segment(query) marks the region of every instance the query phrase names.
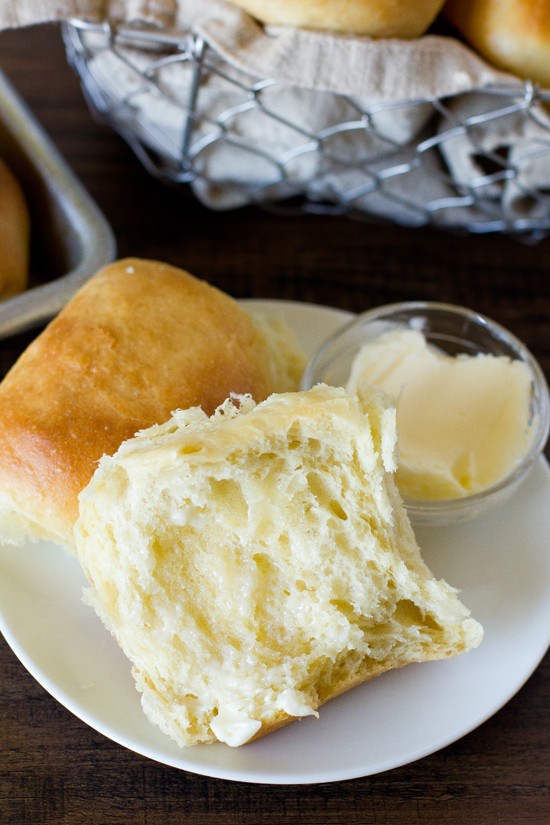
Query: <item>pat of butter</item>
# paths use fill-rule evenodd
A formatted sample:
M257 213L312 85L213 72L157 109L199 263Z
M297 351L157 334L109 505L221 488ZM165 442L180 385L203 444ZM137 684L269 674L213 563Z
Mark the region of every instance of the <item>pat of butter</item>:
M399 444L399 458L396 481L402 495L407 499L428 500L456 498L476 493L499 481L518 464L528 451L535 428L530 421L531 375L526 364L505 357L481 354L450 356L429 345L421 332L405 329L388 333L361 348L353 363L347 388L353 391L363 379L384 389L396 406Z
M299 717L312 715L318 717L317 711L308 704L304 696L300 691L287 688L279 695L278 704L281 709L290 716Z
M231 708L222 708L213 720L210 725L212 731L219 741L224 742L232 747L238 747L249 741L261 728L261 721L252 719L245 713Z

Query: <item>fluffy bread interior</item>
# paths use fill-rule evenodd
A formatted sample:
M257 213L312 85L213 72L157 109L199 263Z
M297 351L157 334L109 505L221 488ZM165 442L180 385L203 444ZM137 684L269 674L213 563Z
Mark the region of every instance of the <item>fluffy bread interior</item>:
M309 391L275 395L257 405L246 395L226 401L210 418L198 408L176 412L168 423L150 428L123 444L113 457L104 457L80 499L80 515L75 528L77 552L90 585L85 596L130 659L146 716L181 746L218 740L238 746L298 717L314 714L325 701L384 671L407 663L451 657L478 645L483 631L449 585L434 578L424 563L394 483L395 413L378 390L363 388L360 396L349 396L341 389L319 386Z
M210 419L199 408L175 413L167 424L151 428L125 443L114 457L105 457L80 499L80 516L75 528L78 555L90 583L85 596L129 657L146 716L182 746L219 739L238 746L297 717L314 714L322 703L372 676L407 663L450 657L477 645L483 633L450 586L434 579L425 565L392 478L396 418L378 391L370 390L361 398L348 396L343 390L321 386L307 392L274 395L257 406L248 396L225 402Z

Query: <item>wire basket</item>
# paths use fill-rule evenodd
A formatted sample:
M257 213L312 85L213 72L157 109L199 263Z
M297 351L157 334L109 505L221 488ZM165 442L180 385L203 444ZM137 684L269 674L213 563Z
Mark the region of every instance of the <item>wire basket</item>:
M292 213L345 214L410 226L428 225L474 233L510 233L536 242L550 231L550 119L546 107L550 92L519 81L444 98L381 102L365 105L350 96L311 91L263 77L253 77L228 62L194 31L172 32L141 24L96 24L75 19L63 25L67 58L78 74L91 111L125 138L145 167L154 177L192 190L196 197L213 209L229 209L251 204ZM411 139L410 124L416 124Z

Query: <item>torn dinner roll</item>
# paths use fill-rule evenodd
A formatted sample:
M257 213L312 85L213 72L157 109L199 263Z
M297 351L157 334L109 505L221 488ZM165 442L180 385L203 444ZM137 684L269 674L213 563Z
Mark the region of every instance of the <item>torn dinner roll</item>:
M80 516L75 527L77 553L90 585L85 596L128 657L147 718L182 746L217 741L237 747L300 717L317 716L320 705L382 672L411 663L451 657L478 646L483 632L450 585L435 579L426 567L392 477L396 439L395 413L379 390L364 388L358 396L320 385L308 391L273 395L257 406L248 395L226 400L211 417L197 408L176 412L167 423L146 430L124 443L113 457L104 457L80 499Z

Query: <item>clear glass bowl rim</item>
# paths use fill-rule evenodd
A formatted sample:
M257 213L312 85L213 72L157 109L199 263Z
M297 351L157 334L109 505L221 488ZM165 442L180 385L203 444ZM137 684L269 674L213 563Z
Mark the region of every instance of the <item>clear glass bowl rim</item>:
M372 322L387 319L396 314L415 316L435 312L464 319L474 325L481 326L497 339L502 341L515 352L517 357L528 365L533 377L533 397L537 400L538 426L529 450L513 470L501 479L480 492L454 499L430 500L420 500L404 499L404 503L410 515L426 522L431 519L452 520L484 508L490 499L499 499L506 489L514 490L522 480L546 445L550 428L550 394L545 376L537 360L524 343L507 328L483 314L463 306L444 302L426 301L411 301L386 304L361 312L340 327L327 338L307 363L301 382L301 389L309 389L313 384L315 373L334 344L354 329L365 326Z

